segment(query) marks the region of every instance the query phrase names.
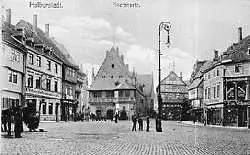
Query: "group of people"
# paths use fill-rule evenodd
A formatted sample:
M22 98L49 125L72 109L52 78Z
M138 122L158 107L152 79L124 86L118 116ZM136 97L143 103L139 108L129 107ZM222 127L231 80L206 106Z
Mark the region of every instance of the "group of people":
M137 121L139 126L139 131L143 131L143 119L139 114L138 116L134 115L132 117L133 126L132 131L136 131L136 127ZM149 132L149 116L147 116L146 119L146 123L147 127L146 125L146 131Z
M15 138L21 138L21 132L23 132L23 121L22 112L20 107L13 107L15 108L10 108L2 112L2 120L1 131L3 132L7 132L7 134L10 138L11 134L12 122L14 122L14 125ZM14 121L13 120L14 117Z

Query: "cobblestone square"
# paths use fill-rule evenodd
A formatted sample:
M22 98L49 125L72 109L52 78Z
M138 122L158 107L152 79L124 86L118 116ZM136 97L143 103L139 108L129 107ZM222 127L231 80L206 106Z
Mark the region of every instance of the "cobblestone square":
M211 154L212 155L218 154L219 155L241 154L245 155L250 154L250 131L246 129L239 129L221 128L198 126L189 125L177 122L165 121L162 122L163 132L155 132L155 120L151 120L150 132L145 132L145 124L144 127L144 131L140 131L132 132L132 121L120 121L116 124L110 121L70 122L61 122L57 123L53 122L42 122L39 127L44 129L48 132L29 132L26 128L21 138L4 138L4 133L2 133L1 146L1 154L87 154L107 155L128 154L146 154L153 155L159 154L166 155L170 154L177 155L197 155L202 154L207 155Z

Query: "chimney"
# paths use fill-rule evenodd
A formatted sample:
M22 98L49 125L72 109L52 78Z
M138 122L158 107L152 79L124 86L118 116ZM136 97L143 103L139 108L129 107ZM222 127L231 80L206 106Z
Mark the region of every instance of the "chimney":
M123 63L124 61L124 55L121 55L121 59Z
M239 27L238 30L238 41L239 43L242 39L242 27Z
M49 24L45 24L45 36L48 37L49 37Z
M212 60L216 61L220 60L219 59L218 51L216 50L214 50L214 59Z
M8 24L9 27L11 24L11 9L7 9L6 12L6 21Z
M33 17L33 32L36 33L37 33L37 14L34 14Z
M182 80L182 72L180 72L180 77Z

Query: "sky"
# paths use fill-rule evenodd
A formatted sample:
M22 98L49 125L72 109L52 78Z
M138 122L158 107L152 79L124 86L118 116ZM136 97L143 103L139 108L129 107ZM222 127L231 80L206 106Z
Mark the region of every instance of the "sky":
M65 45L78 65L82 64L85 72L91 73L92 67L94 67L96 72L104 60L106 51L113 46L118 46L120 53L124 55L125 63L128 63L131 71L134 67L137 74L154 74L155 87L157 83L158 71L158 26L161 21L171 22L170 37L170 48L165 45L167 33L163 29L161 32L161 50L162 54L161 59L162 73L162 77L165 78L172 69L178 74L182 72L184 80L189 80L192 68L196 60L201 60L212 59L214 50L221 52L225 51L227 47L238 40L238 28L240 25L243 29L243 37L250 35L250 1L246 0L156 0L73 0L1 0L5 9L12 8L12 23L16 24L21 18L32 23L33 13L38 14L38 25L43 31L46 23L50 23L50 36L54 38ZM42 8L38 9L29 7L30 2L58 2L62 3L63 8L49 9ZM138 3L140 7L136 8L122 8L114 6L113 4L122 2L131 3Z

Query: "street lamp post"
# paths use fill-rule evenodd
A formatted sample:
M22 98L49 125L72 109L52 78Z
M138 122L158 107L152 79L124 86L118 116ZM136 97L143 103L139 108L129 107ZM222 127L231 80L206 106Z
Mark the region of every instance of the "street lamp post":
M156 122L156 131L158 132L162 132L161 122L162 116L162 106L161 89L161 83L160 85L161 79L161 66L160 62L161 50L160 46L161 44L161 30L166 30L167 32L168 37L167 38L167 44L169 48L170 43L169 32L171 27L170 22L161 22L159 25L158 31L159 35L158 33L159 40L158 44L159 64L159 74L158 81L159 79L158 88L158 116Z

